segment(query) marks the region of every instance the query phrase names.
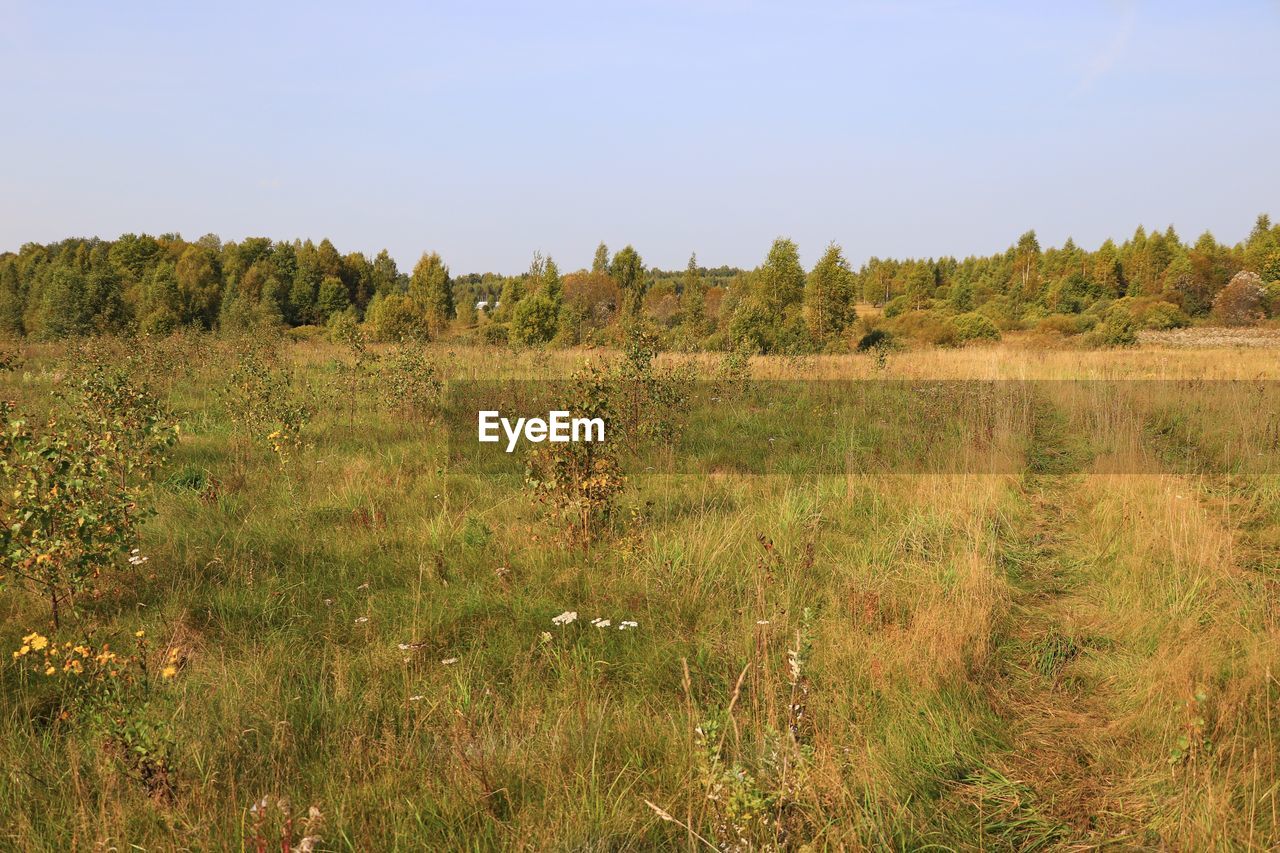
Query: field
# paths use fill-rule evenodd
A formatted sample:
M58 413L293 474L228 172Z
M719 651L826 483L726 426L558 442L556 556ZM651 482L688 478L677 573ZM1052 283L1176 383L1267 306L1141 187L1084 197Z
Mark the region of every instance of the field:
M717 355L663 356L639 369L650 396L628 427L664 422L681 408L661 395L717 394L759 418L814 423L819 389L855 379L876 385L876 422L892 425L893 465L790 475L711 461L746 433L717 436L716 409L689 404L659 446L701 435L703 455L650 470L621 461L626 480L578 516L510 470L481 474L453 461L439 394L476 379L562 380L594 360L607 387L624 357L612 351L360 346L178 335L167 339L22 346L0 381L30 429L73 428L86 388L114 376L113 418L139 411L121 389L149 392L178 430L175 442L125 473L141 506L116 528L132 536L54 612L41 585L10 574L0 586L0 848L25 850L168 849L853 849L1273 849L1280 844L1276 584L1280 574L1280 423L1265 381L1280 379L1280 350L1157 341L1120 351L995 346L801 358L759 357L736 368ZM986 430L956 430L937 443L915 428L913 382L1017 379ZM87 648L83 673L46 661L49 648ZM107 645L122 659L116 671L87 663ZM1249 380L1249 394L1216 396L1232 380ZM1159 388L1192 389L1171 410ZM765 390L797 394L779 413Z

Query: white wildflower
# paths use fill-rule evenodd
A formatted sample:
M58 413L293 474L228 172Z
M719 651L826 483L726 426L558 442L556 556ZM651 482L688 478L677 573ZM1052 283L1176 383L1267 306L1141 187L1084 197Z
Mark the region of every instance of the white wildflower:
M441 660L441 664L447 666L455 664L459 662L459 658L455 657L443 659Z
M355 619L355 624L361 624L369 622L369 617L365 616L362 616Z
M552 623L556 625L567 625L577 620L579 614L575 611L566 611L552 618Z
M596 627L601 629L611 627L611 620L603 618L597 618L592 620L591 624Z
M628 620L624 620L619 624L618 629L623 630L634 629L638 627L638 623L636 621Z
M426 697L420 694L418 695L414 695L409 697L408 702L417 702L422 700Z
M543 643L547 643L551 642L553 638L551 632L544 631L540 633L540 638Z

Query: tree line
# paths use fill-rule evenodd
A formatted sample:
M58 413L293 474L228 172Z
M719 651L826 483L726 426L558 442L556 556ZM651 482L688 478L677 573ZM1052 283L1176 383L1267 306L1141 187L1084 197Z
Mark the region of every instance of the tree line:
M281 242L259 237L226 242L211 234L189 243L178 235L126 234L115 240L75 238L0 254L0 333L43 339L131 331L162 335L180 328L225 329L362 322L378 340L454 336L515 345L571 345L617 341L620 329L640 321L651 325L668 346L690 349L748 348L765 353L838 350L895 335L945 344L994 338L1011 329L1037 329L1064 335L1088 334L1105 343L1123 343L1139 328L1172 328L1200 320L1244 326L1280 314L1280 227L1261 214L1245 240L1228 246L1207 232L1188 244L1172 228L1149 232L1140 227L1122 243L1109 239L1090 252L1069 239L1060 247L1042 248L1034 231L1028 231L1003 253L963 258L871 259L855 271L834 242L807 271L794 241L779 237L755 269L704 268L693 255L684 270L651 269L630 244L613 253L601 242L589 266L564 274L555 260L536 252L526 272L509 276L490 273L453 276L439 253L424 253L408 274L384 250L371 258L360 252L341 254L329 240ZM856 307L859 303L876 307L860 320Z

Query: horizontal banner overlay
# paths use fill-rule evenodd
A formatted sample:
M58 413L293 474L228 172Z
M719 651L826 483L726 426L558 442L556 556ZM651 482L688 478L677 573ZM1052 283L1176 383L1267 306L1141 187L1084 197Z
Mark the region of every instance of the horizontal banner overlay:
M531 454L610 455L625 473L718 474L997 473L1280 474L1280 382L1215 380L1017 380L685 381L666 378L658 380L562 381L490 380L452 381L447 388L445 408L449 464L453 470L471 474L523 475Z

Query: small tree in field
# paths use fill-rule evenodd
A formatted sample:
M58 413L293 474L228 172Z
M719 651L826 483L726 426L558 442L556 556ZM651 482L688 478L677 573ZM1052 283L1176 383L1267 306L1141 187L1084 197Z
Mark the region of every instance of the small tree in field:
M64 605L90 580L98 576L122 551L127 550L132 502L128 489L121 489L105 454L87 435L75 435L50 421L44 434L35 434L23 421L15 417L10 403L0 404L4 430L0 438L0 472L4 479L0 510L4 527L0 534L4 549L0 584L16 578L49 600L54 628L60 627Z
M435 415L440 408L443 386L439 371L421 342L413 339L407 339L393 346L380 365L377 378L378 395L383 406L410 419L425 420Z
M39 434L14 414L12 404L0 403L0 545L3 549L0 584L17 577L49 600L55 628L59 627L64 606L88 583L116 561L135 542L142 488L178 435L156 398L121 372L94 365L79 384L78 419L65 425L52 418Z
M610 376L594 366L588 366L574 373L571 382L567 409L573 418L601 418L605 424L605 441L550 443L537 446L530 454L526 470L526 481L538 501L548 506L563 525L569 542L588 548L598 525L607 519L626 484L619 462L613 431L615 424Z
M1236 274L1227 285L1216 296L1213 303L1213 316L1224 324L1230 326L1243 326L1252 325L1263 317L1266 293L1261 277L1254 272L1242 271Z

